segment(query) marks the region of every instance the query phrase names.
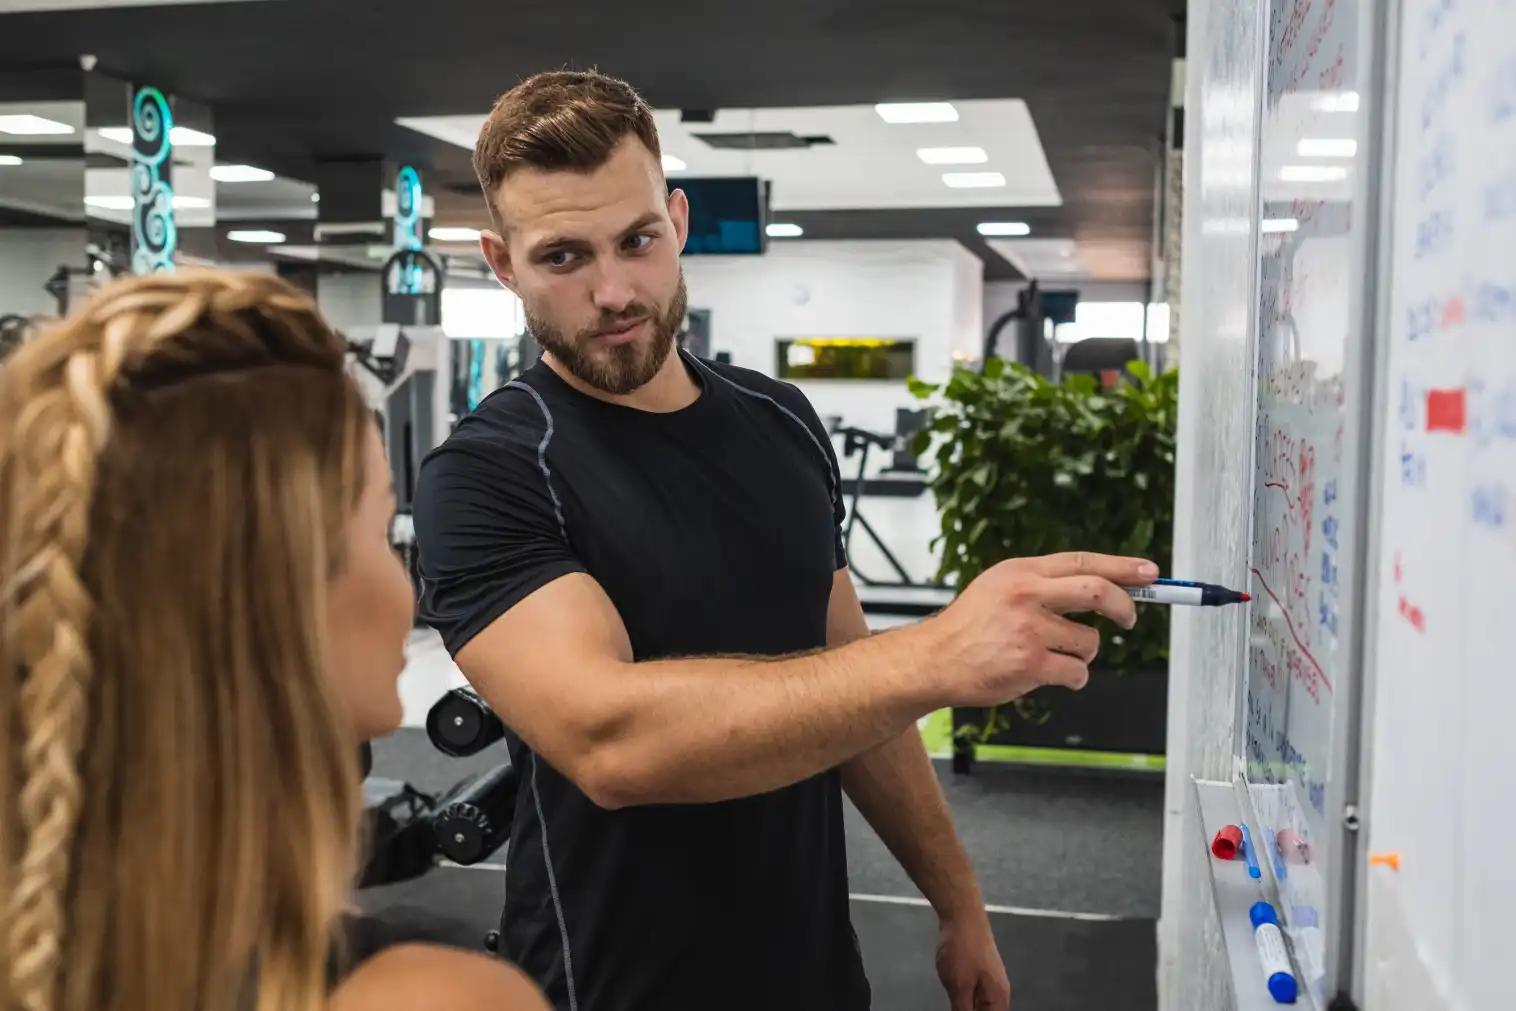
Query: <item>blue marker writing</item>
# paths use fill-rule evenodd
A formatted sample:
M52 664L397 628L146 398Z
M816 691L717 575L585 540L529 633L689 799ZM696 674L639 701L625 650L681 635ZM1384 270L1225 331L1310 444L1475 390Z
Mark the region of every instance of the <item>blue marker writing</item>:
M1213 584L1167 579L1159 579L1150 585L1127 588L1127 592L1139 602L1175 605L1216 606L1246 602L1251 600L1251 595Z
M1250 920L1254 928L1254 934L1269 992L1276 1002L1288 1004L1296 1002L1298 992L1298 986L1273 906L1266 901L1259 901L1250 908Z
M1256 879L1261 878L1261 871L1258 861L1257 855L1248 826L1244 824L1242 825L1244 858L1247 862L1250 877Z

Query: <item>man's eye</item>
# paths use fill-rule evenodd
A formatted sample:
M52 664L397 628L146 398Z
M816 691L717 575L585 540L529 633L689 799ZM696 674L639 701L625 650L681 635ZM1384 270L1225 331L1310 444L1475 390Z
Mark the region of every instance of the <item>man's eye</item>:
M643 249L653 241L653 236L646 234L638 234L627 239L626 244L628 248L637 251Z

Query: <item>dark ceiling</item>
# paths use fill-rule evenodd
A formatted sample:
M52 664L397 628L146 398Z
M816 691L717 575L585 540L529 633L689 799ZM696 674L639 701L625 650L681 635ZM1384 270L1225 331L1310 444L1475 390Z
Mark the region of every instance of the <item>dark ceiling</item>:
M469 181L468 153L392 125L397 116L479 113L519 78L544 68L593 66L628 79L657 107L698 109L867 103L889 100L1020 98L1028 103L1065 204L1061 208L997 209L1034 223L1039 236L1075 238L1104 262L1110 280L1144 279L1153 220L1153 194L1182 0L1063 0L1033 4L1004 0L655 0L583 0L571 5L472 0L259 0L251 2L0 15L0 69L76 67L79 54L95 54L101 69L213 104L220 160L251 162L307 179L314 160L390 154L428 164L433 194ZM974 234L973 223L1000 214L979 209L972 212L908 211L793 214L811 237L959 237L986 258L989 276L1015 276ZM453 212L444 200L438 220Z

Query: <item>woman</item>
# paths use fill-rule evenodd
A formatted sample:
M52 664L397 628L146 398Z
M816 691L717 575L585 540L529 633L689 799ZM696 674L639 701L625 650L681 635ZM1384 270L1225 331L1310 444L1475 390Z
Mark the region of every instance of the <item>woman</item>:
M411 621L411 587L386 538L394 506L387 463L370 413L344 368L345 345L297 290L273 277L222 273L134 278L110 285L50 332L25 344L0 367L0 672L0 943L0 980L6 1011L378 1011L382 1009L546 1009L520 973L486 956L418 945L392 947L356 964L340 942L360 845L359 741L393 731L402 717L396 686Z

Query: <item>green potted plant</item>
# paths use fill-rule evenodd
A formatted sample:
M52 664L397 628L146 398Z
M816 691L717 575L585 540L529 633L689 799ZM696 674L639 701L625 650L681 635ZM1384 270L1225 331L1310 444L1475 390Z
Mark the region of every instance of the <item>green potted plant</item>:
M1171 556L1177 371L1154 375L1143 362L1129 363L1125 382L1102 390L1091 375L1072 375L1054 384L1024 366L993 358L982 373L960 369L941 387L911 380L912 393L929 403L930 421L915 439L941 516L939 580L961 587L1002 559L1078 549L1151 558L1165 566ZM1162 754L1167 690L1168 608L1147 606L1134 630L1123 630L1104 618L1089 618L1102 632L1102 649L1089 685L1080 693L1047 687L999 709L955 712L955 735L964 749L987 743Z

